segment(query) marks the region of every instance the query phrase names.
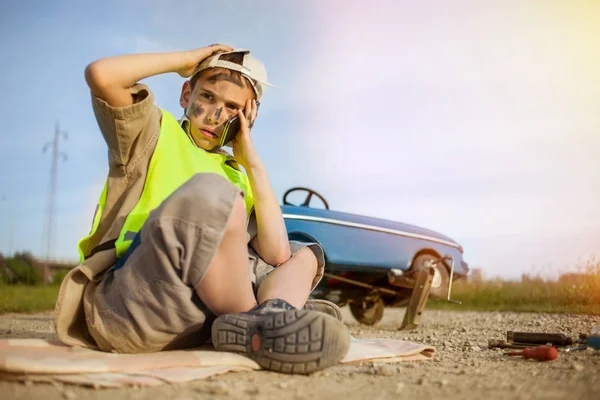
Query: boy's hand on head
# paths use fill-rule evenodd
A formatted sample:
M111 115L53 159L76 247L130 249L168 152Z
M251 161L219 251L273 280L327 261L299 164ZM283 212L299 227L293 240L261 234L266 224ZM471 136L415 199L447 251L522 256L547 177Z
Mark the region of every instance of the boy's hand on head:
M216 53L232 51L235 49L226 45L214 44L209 46L182 52L182 58L183 62L181 68L175 71L184 78L190 77L198 65L207 58Z
M252 126L257 117L258 108L255 100L248 99L244 111L238 109L238 117L240 121L240 129L232 142L233 153L236 160L248 172L252 169L262 165L254 146L253 143L250 132Z

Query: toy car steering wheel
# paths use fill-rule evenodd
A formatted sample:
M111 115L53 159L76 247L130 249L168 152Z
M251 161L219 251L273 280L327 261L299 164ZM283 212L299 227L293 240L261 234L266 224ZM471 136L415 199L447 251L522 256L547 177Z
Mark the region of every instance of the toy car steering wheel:
M303 187L294 187L285 192L283 197L283 201L284 205L298 206L287 201L287 198L290 193L297 191L307 191L307 196L305 200L299 207L308 207L313 195L315 195L323 202L326 209L329 210L329 206L327 202L322 195L311 189Z

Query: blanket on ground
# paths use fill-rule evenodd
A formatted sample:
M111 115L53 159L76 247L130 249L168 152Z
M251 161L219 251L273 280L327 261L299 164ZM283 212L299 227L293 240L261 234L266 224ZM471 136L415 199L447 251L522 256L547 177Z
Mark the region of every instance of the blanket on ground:
M183 383L233 371L244 371L261 370L260 366L252 360L242 355L231 353L217 352L210 346L193 349L142 354L115 354L67 346L56 340L28 339L1 339L0 344L0 379L12 379L34 382L46 381L51 382L61 382L96 387L156 386L168 383ZM373 361L380 362L393 362L429 360L433 358L435 351L434 347L406 341L391 339L353 339L348 353L340 364L349 364Z

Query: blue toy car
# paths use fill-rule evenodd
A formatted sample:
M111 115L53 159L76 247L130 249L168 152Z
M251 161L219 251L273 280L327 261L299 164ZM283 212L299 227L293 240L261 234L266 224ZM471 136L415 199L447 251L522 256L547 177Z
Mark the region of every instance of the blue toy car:
M363 324L372 325L380 321L386 306L408 306L401 329L412 329L417 326L428 296L439 298L446 296L449 302L452 281L466 276L469 270L468 265L463 260L463 248L449 237L427 229L398 222L328 210L329 206L324 197L309 188L295 187L285 192L281 208L289 236L292 240L317 242L324 248L326 262L325 275L318 287L313 291L311 297L329 300L340 306L348 305L354 317ZM291 193L306 192L305 201L297 206L287 201ZM322 201L324 208L313 208L309 205L315 196Z

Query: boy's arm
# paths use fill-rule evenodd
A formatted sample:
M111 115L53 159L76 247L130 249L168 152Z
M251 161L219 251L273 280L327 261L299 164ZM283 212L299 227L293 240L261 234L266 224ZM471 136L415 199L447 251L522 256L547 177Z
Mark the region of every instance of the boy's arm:
M247 171L254 199L254 204L256 216L257 234L250 243L251 245L264 261L273 265L278 265L288 260L291 256L291 252L285 224L281 210L267 176L265 168L261 164L250 168Z
M268 178L267 172L254 147L250 134L250 125L248 121L255 121L257 114L256 102L248 100L245 107L245 113L238 109L238 116L240 120L240 130L233 141L233 146L234 157L244 168L248 176L254 200L257 233L250 243L263 260L272 265L278 265L288 260L291 256L291 252L285 224L280 208Z
M183 77L189 77L199 63L216 52L233 50L230 46L218 45L210 46L182 52L134 54L117 56L100 59L88 65L85 71L85 78L93 94L113 107L125 107L133 104L134 100L130 90L138 81L156 75L169 72L176 72Z

